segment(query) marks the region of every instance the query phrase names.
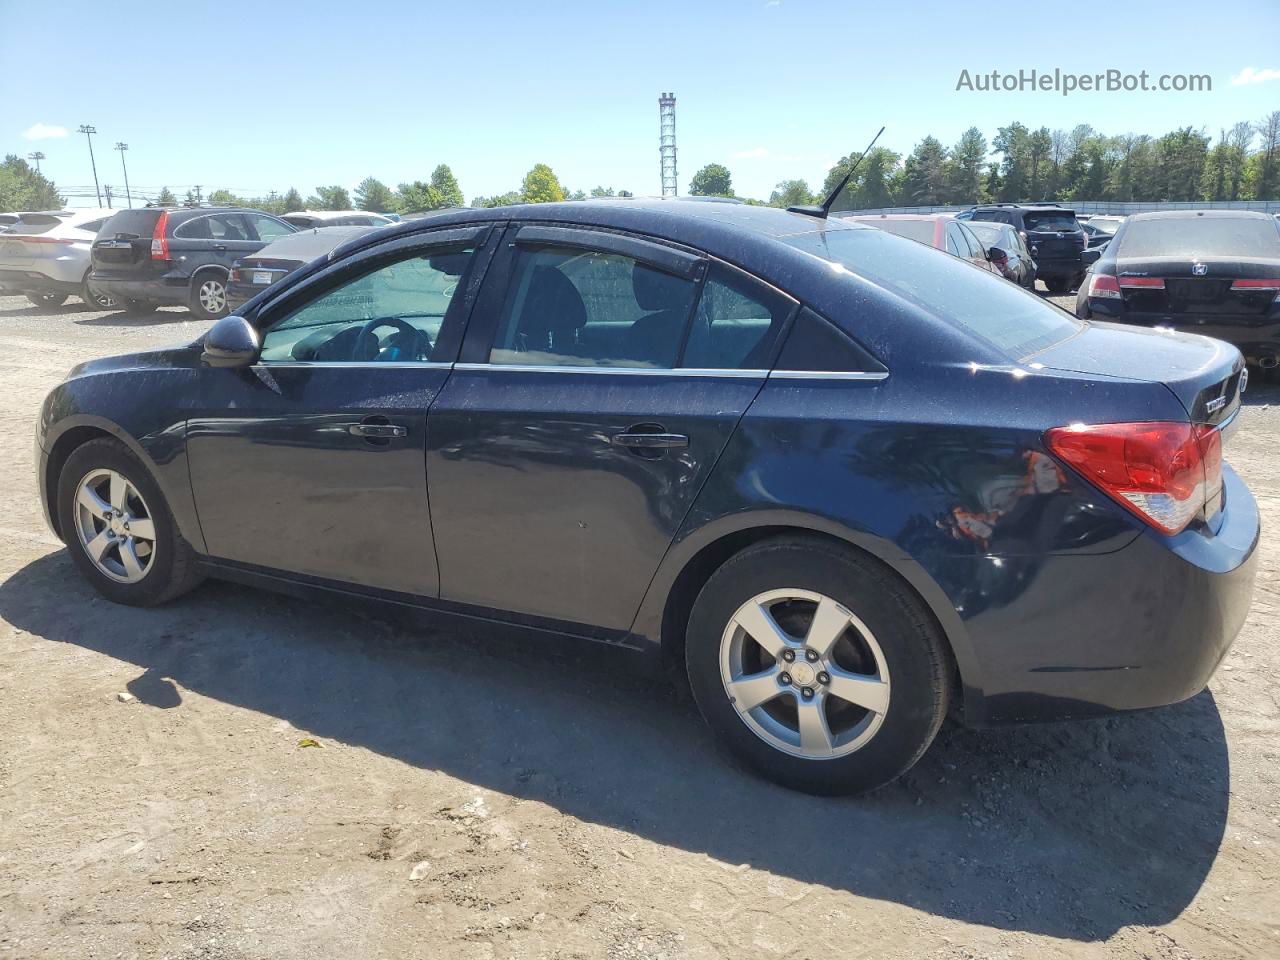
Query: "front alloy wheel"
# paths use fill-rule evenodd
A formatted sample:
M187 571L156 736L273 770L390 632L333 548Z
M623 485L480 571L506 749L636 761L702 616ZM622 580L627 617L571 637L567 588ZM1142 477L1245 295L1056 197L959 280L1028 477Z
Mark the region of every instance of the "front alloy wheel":
M78 485L76 497L76 530L80 544L97 570L112 580L127 584L138 583L149 573L155 561L157 541L155 526L151 512L141 494L122 474L110 469L96 469L85 475Z

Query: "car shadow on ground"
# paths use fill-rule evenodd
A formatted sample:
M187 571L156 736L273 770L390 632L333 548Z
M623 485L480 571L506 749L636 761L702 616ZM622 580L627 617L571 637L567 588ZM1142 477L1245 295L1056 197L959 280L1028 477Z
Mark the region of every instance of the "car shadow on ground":
M24 299L20 301L23 305L15 308L0 308L0 319L11 318L34 317L46 318L90 312L99 312L100 308L85 303L74 297L65 303L56 307L46 305L40 306L33 305Z
M1275 370L1264 371L1254 367L1250 367L1247 385L1245 392L1241 398L1241 404L1248 406L1259 406L1280 405L1280 374Z
M105 326L132 327L155 326L161 324L195 322L196 318L187 309L179 310L157 310L153 312L136 315L114 310L74 321L79 326Z
M948 726L921 762L899 782L865 798L816 798L783 790L740 771L719 755L692 708L663 683L639 678L625 654L602 647L568 653L547 643L419 628L335 602L303 601L215 582L162 609L114 608L82 582L61 550L34 561L0 585L0 615L17 628L52 641L79 645L138 667L128 690L152 708L180 708L184 690L285 720L312 736L369 750L513 796L541 801L575 817L714 858L976 924L1079 940L1105 939L1124 925L1159 926L1181 914L1199 890L1223 838L1229 795L1228 753L1220 716L1209 692L1172 708L1099 721L979 732Z

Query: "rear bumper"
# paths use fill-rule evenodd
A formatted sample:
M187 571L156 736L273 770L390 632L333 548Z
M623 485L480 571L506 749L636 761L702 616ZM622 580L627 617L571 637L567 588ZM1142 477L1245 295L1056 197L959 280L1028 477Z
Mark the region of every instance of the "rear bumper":
M270 288L269 286L240 283L229 283L226 289L227 298L229 309L233 311L260 293Z
M1004 558L995 570L990 558L958 558L946 579L958 584L963 576L969 582L952 595L963 615L979 662L979 680L967 703L968 720L976 725L1086 717L1167 705L1187 699L1203 689L1243 625L1252 600L1260 519L1253 497L1238 476L1224 464L1225 507L1214 520L1215 534L1191 529L1171 538L1147 531L1119 551L1101 555Z
M33 271L0 269L0 292L7 294L78 294L82 291L80 282L58 279Z
M1253 360L1280 355L1280 318L1269 315L1239 315L1182 313L1176 314L1147 313L1129 310L1114 300L1088 298L1089 313L1097 319L1149 327L1168 327L1180 332L1197 334L1223 340L1236 346L1247 359Z
M185 305L188 300L188 288L186 278L178 279L165 277L145 280L121 279L101 275L95 272L90 274L88 282L91 289L110 296L117 300L129 300L147 303Z
M1036 255L1037 271L1037 277L1041 279L1074 278L1082 275L1087 269L1081 257L1069 258L1049 258L1043 259Z

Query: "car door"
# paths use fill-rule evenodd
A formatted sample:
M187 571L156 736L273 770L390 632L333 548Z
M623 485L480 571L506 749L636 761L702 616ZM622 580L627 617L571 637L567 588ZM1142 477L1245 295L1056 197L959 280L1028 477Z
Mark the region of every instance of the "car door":
M439 591L424 470L427 412L448 377L478 281L493 247L484 245L489 226L439 230L388 241L318 273L260 310L255 319L263 339L261 359L248 369L201 369L200 400L187 422L187 442L193 492L208 552L215 559L432 598Z
M793 300L730 267L689 251L616 234L554 226L529 225L509 230L500 265L495 265L468 329L460 362L429 414L427 459L442 599L531 618L570 622L618 632L628 628L658 563L742 415L764 382L778 336L793 311Z
M262 243L256 240L246 217L240 213L218 212L195 217L181 223L173 230L170 247L174 259L186 263L190 271L201 265L216 265L229 270L235 259L250 254L261 247Z

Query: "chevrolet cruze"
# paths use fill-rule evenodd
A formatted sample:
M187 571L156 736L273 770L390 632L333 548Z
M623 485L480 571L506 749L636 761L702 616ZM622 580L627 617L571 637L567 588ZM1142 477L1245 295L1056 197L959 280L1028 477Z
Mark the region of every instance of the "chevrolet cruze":
M172 600L208 577L413 606L442 617L508 624L553 637L592 639L681 670L708 724L738 759L779 782L814 793L867 791L901 774L925 752L950 708L972 725L1096 715L1173 703L1201 691L1242 624L1250 602L1260 521L1251 494L1223 458L1246 382L1237 349L1205 337L1082 321L970 263L847 219L727 203L619 200L455 211L358 236L252 299L193 344L81 364L46 398L38 425L38 480L48 519L81 573L111 601L145 606Z

